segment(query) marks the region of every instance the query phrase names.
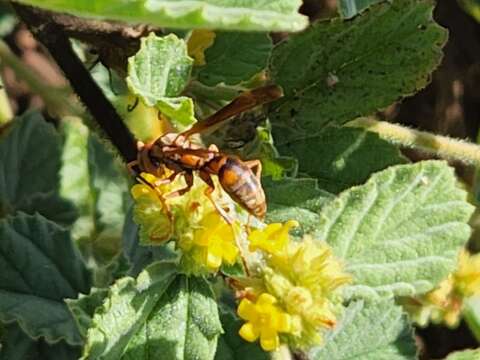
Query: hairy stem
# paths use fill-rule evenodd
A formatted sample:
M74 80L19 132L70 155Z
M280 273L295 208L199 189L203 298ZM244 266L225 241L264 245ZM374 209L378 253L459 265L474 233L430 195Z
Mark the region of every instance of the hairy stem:
M404 147L416 149L429 153L434 154L447 159L460 161L471 165L480 166L480 146L472 143L469 143L459 139L455 139L444 136L436 135L428 132L415 130L394 124L369 118L359 118L347 124L347 126L363 128L369 131L377 133L381 138L390 142Z
M93 79L88 71L73 50L70 42L68 38L58 25L47 21L36 14L34 8L16 3L12 3L19 17L27 24L34 35L47 49L53 58L62 70L69 81L72 87L92 115L95 120L118 150L120 154L126 162L130 162L136 159L137 152L136 143L134 138L113 106Z

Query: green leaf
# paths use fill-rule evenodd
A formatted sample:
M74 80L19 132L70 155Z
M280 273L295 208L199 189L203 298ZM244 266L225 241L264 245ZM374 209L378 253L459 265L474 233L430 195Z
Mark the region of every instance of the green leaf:
M204 84L210 86L214 86L221 83L228 85L234 85L249 79L266 68L268 59L273 46L272 41L268 34L261 33L222 32L216 34L214 45L205 51L206 65L199 68L198 76L198 80Z
M185 41L172 34L162 37L158 37L153 33L146 37L142 38L140 50L133 56L129 58L127 83L131 92L139 96L147 106L155 107L171 120L173 125L180 131L187 128L195 122L193 101L187 97L179 96L189 81L193 60L188 55Z
M72 228L72 236L74 240L84 237L89 237L94 228L94 222L91 216L94 206L94 200L93 195L90 190L89 181L90 183L88 164L87 160L88 156L87 148L89 131L86 127L82 125L80 120L72 118L62 123L62 131L64 138L64 143L62 157L62 166L60 172L60 192L63 197L71 201L77 208L79 216Z
M144 323L148 318L159 300L174 279L176 268L170 263L156 263L145 269L139 276L137 280L129 277L120 279L110 287L110 291L101 308L97 309L93 319L93 326L88 330L86 345L84 349L83 359L119 359L126 349L132 337L142 328Z
M173 124L178 131L186 130L188 128L196 121L194 113L194 107L192 99L188 97L180 97L168 98L166 97L162 98L157 101L156 106L165 116L172 120Z
M79 292L87 292L90 287L90 277L80 256L73 246L67 231L37 214L32 216L20 213L14 217L9 217L0 221L0 266L1 270L0 275L0 321L9 322L17 321L23 329L32 337L43 337L49 342L55 342L64 339L68 344L81 344L81 339L73 318L64 302L64 298L76 298Z
M395 305L392 300L384 300L380 302L365 303L361 301L351 303L345 311L342 319L332 332L328 333L324 346L312 348L309 352L309 358L313 360L332 359L338 360L347 359L365 360L369 359L382 360L416 359L416 349L412 329L400 306Z
M178 275L174 266L170 263L158 262L151 265L139 275L136 281L130 277L121 279L111 287L109 296L94 316L93 325L89 330L83 359L141 359L154 358L177 359L212 359L215 352L217 339L221 331L216 302L207 282L203 279Z
M267 200L268 207L267 222L283 222L294 219L299 222L304 232L310 232L316 228L320 218L318 212L325 204L334 198L332 194L319 189L316 179L305 178L301 179L286 178L279 180L274 180L267 178L262 180Z
M474 209L466 200L466 194L458 185L452 169L443 161L425 161L410 165L398 165L373 175L365 185L352 188L344 192L323 207L315 236L326 241L333 248L335 253L347 263L346 271L353 275L353 284L346 289L347 296L361 297L373 299L383 296L400 295L411 296L431 290L455 268L457 253L469 238L471 230L467 223Z
M266 360L270 358L267 352L263 351L257 343L249 343L242 339L238 334L238 332L243 323L235 314L233 311L225 306L220 306L220 319L225 332L219 339L217 351L215 357L216 360L241 360L245 359L252 360Z
M98 288L92 288L88 295L80 294L77 299L67 299L65 300L69 309L74 317L77 324L77 326L82 337L86 337L87 331L92 325L92 319L95 312L97 308L101 306L104 300L108 294L108 289Z
M179 0L175 1L167 0L146 1L142 0L131 0L119 3L118 0L97 0L93 2L89 0L22 0L21 2L32 5L62 12L68 12L78 15L98 17L111 20L124 20L139 23L150 23L161 27L184 28L213 28L235 30L292 31L299 31L308 25L308 19L304 16L300 15L297 11L301 4L301 0L283 0L269 1L243 0L239 2L235 0Z
M93 214L95 222L95 238L90 238L94 253L99 261L109 261L120 252L123 227L127 208L129 204L128 184L126 167L105 144L91 132L88 138L88 163L90 184L90 188L95 200L94 205L95 205Z
M341 16L345 18L351 18L366 9L370 6L380 2L384 0L339 0L338 6L338 10Z
M376 134L360 129L337 127L327 127L320 134L302 139L296 140L284 145L280 148L281 152L297 158L299 162L299 171L319 180L319 187L333 193L338 193L352 186L364 183L372 173L384 169L389 166L407 162L395 146L379 138Z
M142 329L132 340L125 354L121 359L148 359L152 358L179 359L213 359L216 351L218 337L222 331L217 305L208 282L201 278L178 276L166 290Z
M480 349L475 349L477 350L467 350L454 352L449 355L446 359L447 360L478 360L480 357Z
M276 102L271 109L270 117L277 146L296 140L315 136L328 124L341 124L363 115L368 115L391 104L403 97L413 94L426 85L430 74L438 64L442 55L441 48L446 39L447 32L432 20L432 3L428 1L408 0L396 0L393 4L385 3L374 6L367 12L349 21L344 21L340 19L318 22L304 32L291 37L274 48L270 70L274 82L283 87L286 96Z
M79 119L70 119L64 122L62 128L65 138L65 143L62 157L63 163L61 171L61 191L62 195L76 205L80 215L73 227L72 234L73 239L80 244L85 256L92 256L96 262L103 264L108 262L120 251L122 234L125 215L125 209L128 205L127 194L128 187L125 168L101 141L83 125Z
M38 340L36 341L23 332L17 324L10 324L5 327L5 332L0 338L0 360L33 360L37 359L60 360L68 360L77 359L80 354L80 347L71 346L62 341L51 345L42 340Z
M15 119L3 133L0 139L0 216L21 211L31 214L37 212L54 221L63 225L70 224L76 218L76 213L71 204L58 195L59 180L58 173L60 166L60 138L51 124L46 123L39 113L32 112Z
M131 92L139 96L147 106L155 106L157 101L165 97L175 97L179 95L186 85L189 79L193 61L187 54L187 47L185 41L172 34L163 37L159 37L150 32L149 36L142 38L140 49L135 55L129 58L128 63L128 72L127 83Z

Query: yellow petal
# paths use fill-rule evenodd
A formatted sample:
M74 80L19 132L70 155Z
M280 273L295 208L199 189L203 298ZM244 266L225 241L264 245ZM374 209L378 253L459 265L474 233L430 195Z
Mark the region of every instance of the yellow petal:
M238 253L238 248L234 245L230 243L224 243L223 253L223 257L226 263L227 262L229 264L233 264L236 260Z
M152 190L151 188L143 184L136 184L134 185L133 185L130 191L132 196L135 200L141 197L142 196L149 195Z
M248 322L249 323L246 323L241 327L239 331L239 335L245 340L251 342L253 342L257 340L260 334L258 330L252 323Z
M238 316L243 319L246 320L252 321L256 319L257 317L257 312L255 306L252 302L247 299L242 299L242 300L239 305L237 311Z
M279 346L279 339L278 334L274 331L263 331L263 328L260 337L260 344L263 350L267 351L271 351L276 350Z
M262 293L259 297L256 304L259 306L266 306L275 304L277 301L277 300L273 295L266 293Z
M212 269L216 269L220 267L222 263L222 257L214 252L210 251L210 249L208 249L207 252L207 266Z
M289 314L285 313L280 313L277 317L277 330L280 332L290 332L292 328L292 322L291 317Z

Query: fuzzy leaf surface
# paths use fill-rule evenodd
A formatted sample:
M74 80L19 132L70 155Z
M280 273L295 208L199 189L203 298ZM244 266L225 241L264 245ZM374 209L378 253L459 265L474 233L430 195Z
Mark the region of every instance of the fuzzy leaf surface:
M150 35L141 39L141 43L140 50L128 60L128 72L127 83L131 91L138 96L149 106L154 106L158 100L164 97L174 97L180 94L188 82L193 63L193 59L188 56L186 42L173 34L162 37L156 36L153 32Z
M92 319L97 308L101 306L104 300L108 294L108 290L103 288L92 288L88 295L80 294L77 299L67 299L65 300L69 309L76 320L77 326L82 337L86 337L88 329L92 326Z
M406 0L398 0L391 4L386 2L372 7L367 11L349 21L338 19L318 22L302 33L293 36L276 46L272 55L270 73L275 83L283 87L286 96L271 107L270 117L277 146L296 140L316 135L328 124L341 124L363 115L368 115L391 104L405 96L411 95L426 86L430 74L438 64L442 55L441 48L446 40L446 30L437 25L432 18L432 3L428 1Z
M86 343L82 359L120 359L127 347L132 337L140 330L159 300L174 278L175 267L168 263L157 263L145 269L139 276L137 280L127 277L117 280L110 288L109 293L102 306L97 309L92 321L92 327L88 330Z
M359 301L351 303L345 311L343 317L332 332L327 335L324 346L312 348L309 352L309 357L313 360L345 360L349 359L370 360L385 360L416 359L416 348L412 329L400 306L395 305L392 300L384 300L379 302L366 303Z
M397 147L381 139L375 134L364 130L345 127L327 127L317 135L290 142L279 149L282 153L294 157L298 160L300 172L317 179L320 188L333 193L338 193L352 186L364 183L372 173L382 170L392 165L405 163L406 159L401 155Z
M31 112L13 120L2 133L0 140L0 215L13 214L17 211L21 211L31 214L37 212L52 220L61 224L69 224L76 218L76 212L71 203L61 198L58 193L61 149L60 138L52 125L47 123L39 113Z
M260 33L223 32L216 34L214 44L205 51L206 65L199 68L198 80L204 84L210 86L214 86L220 83L228 85L234 85L249 79L266 68L268 59L273 46L272 41L268 34Z
M236 0L178 0L174 1L168 0L132 0L120 2L117 0L50 0L21 0L23 3L58 11L71 13L83 16L98 17L110 20L124 20L139 23L150 23L161 27L182 28L213 28L233 30L256 31L300 31L308 25L308 19L297 12L301 4L301 0L244 0L240 2Z
M448 275L454 269L458 252L469 238L471 230L468 224L473 208L466 200L466 193L458 185L452 168L442 161L425 161L410 165L398 165L373 175L365 185L354 187L342 193L323 207L315 236L319 239L325 240L334 250L335 254L347 263L346 271L353 275L353 284L346 289L347 296L375 299L382 296L402 295L409 296L429 291Z
M64 301L65 298L76 298L79 292L87 292L90 287L90 276L79 254L73 246L68 232L37 214L32 216L19 212L15 217L9 217L0 221L0 269L0 319L4 322L11 322L16 321L33 338L43 337L49 342L55 342L64 339L68 344L81 344L81 339L75 323Z
M274 180L267 178L262 181L266 196L268 205L267 222L284 222L293 219L299 222L303 231L310 232L318 226L319 218L319 211L326 203L334 198L333 195L318 188L318 183L315 179L307 178L286 178L279 180Z
M122 358L128 360L159 358L184 360L205 359L213 359L216 351L218 337L222 331L217 305L212 291L206 279L182 276L176 277L157 304L142 329L133 337L125 354Z
M129 278L120 279L111 287L109 295L93 317L93 325L89 330L83 359L148 359L152 357L174 359L212 359L215 352L217 339L221 331L221 327L216 303L208 284L204 279L188 277L176 274L174 264L158 262L146 268L136 280Z

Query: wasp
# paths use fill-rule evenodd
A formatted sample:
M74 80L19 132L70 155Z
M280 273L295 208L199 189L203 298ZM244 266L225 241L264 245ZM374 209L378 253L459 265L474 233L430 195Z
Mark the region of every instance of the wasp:
M208 185L205 194L225 220L230 223L229 218L223 209L217 205L211 196L215 188L212 175L218 176L219 183L229 196L252 215L263 219L266 213L266 204L265 195L260 181L261 173L261 162L257 160L243 161L239 157L220 152L217 146L213 144L206 148L191 141L190 136L208 130L212 130L224 121L255 107L275 100L283 96L281 88L274 85L270 85L248 91L241 94L231 102L203 121L197 123L187 130L181 133L168 133L147 144L139 143L137 160L130 164L129 167L136 166L142 172L147 172L161 178L155 185L167 184L172 182L179 176L184 176L186 186L164 196L168 198L182 195L190 190L193 185L195 172ZM165 168L172 172L165 178Z

